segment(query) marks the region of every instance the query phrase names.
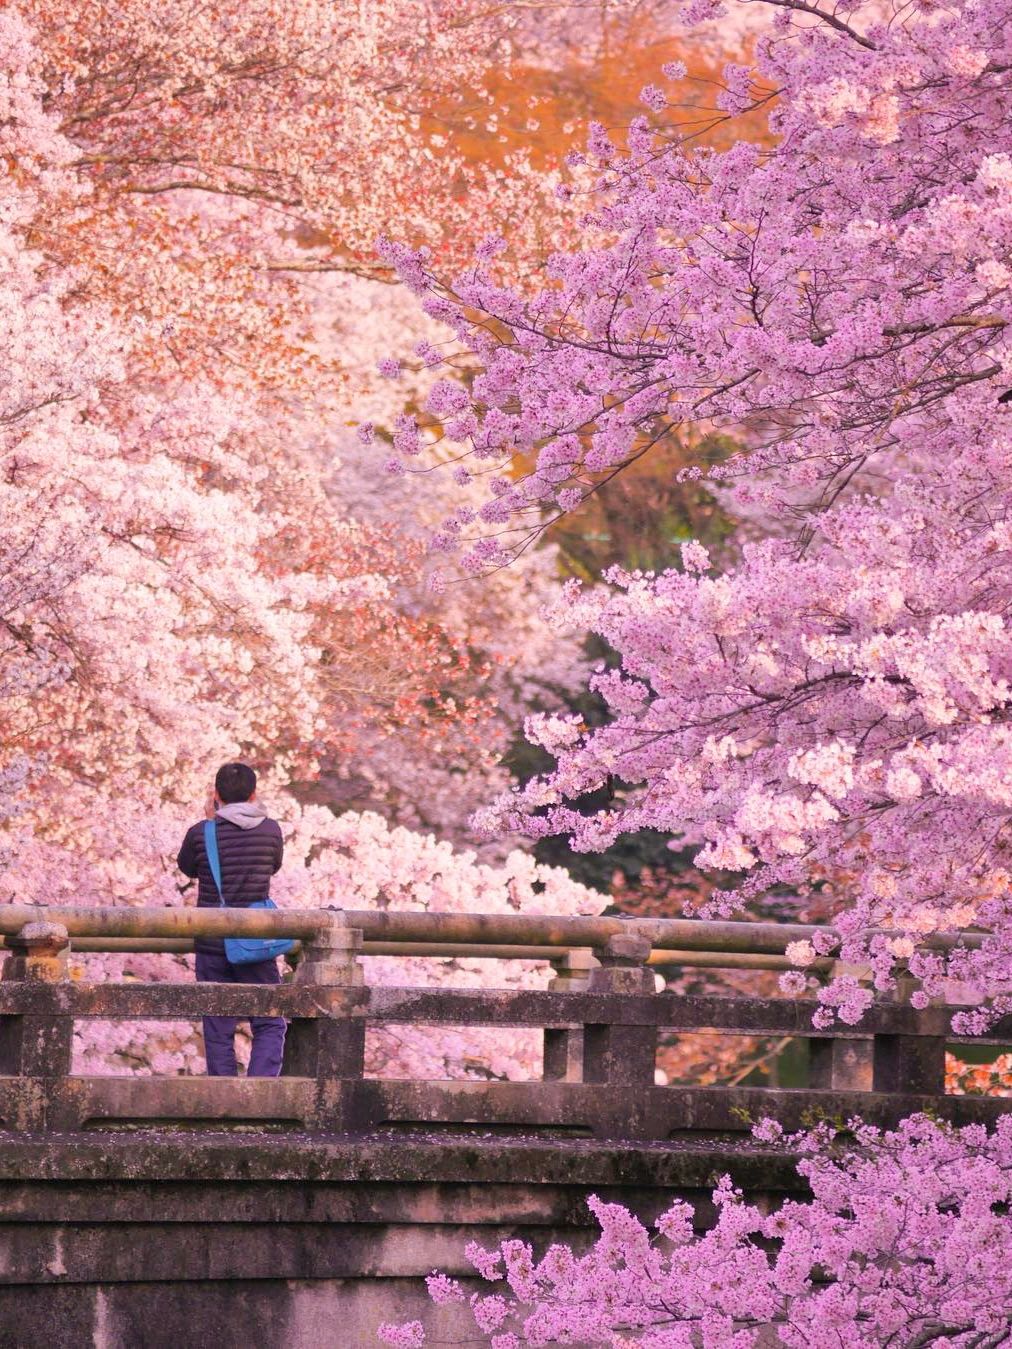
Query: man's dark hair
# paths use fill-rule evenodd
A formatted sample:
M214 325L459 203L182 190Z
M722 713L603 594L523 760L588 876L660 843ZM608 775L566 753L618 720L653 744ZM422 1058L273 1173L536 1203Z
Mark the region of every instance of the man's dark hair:
M256 791L257 777L253 769L242 763L235 762L223 765L217 772L215 779L215 790L222 803L228 804L248 801Z

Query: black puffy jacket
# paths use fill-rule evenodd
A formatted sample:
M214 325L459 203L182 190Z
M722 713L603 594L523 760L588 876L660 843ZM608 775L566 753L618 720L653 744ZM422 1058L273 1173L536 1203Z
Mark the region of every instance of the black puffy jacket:
M283 857L283 840L280 827L276 821L266 817L252 828L244 828L218 816L217 821L218 848L224 900L227 907L245 907L269 896L270 878L281 868ZM181 871L198 882L198 907L218 907L220 901L208 860L204 840L204 822L200 821L187 831L176 861ZM219 939L198 938L195 943L196 950L222 952L224 943Z

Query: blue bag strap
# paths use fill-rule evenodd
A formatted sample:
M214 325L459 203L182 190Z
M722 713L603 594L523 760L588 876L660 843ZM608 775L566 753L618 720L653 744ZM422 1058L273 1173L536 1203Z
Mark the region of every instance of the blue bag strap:
M216 820L205 820L204 827L204 840L207 857L210 868L218 893L220 906L225 906L222 888L222 882L217 837Z

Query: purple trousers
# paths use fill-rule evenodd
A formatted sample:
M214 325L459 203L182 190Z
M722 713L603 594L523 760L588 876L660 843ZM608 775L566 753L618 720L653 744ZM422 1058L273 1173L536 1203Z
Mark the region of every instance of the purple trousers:
M198 952L196 956L196 978L198 982L242 983L262 985L280 984L281 978L276 959L236 966L228 961L223 952ZM282 1017L250 1017L253 1042L247 1077L278 1077L282 1067L287 1022ZM238 1076L233 1037L240 1017L203 1017L203 1030L208 1076Z

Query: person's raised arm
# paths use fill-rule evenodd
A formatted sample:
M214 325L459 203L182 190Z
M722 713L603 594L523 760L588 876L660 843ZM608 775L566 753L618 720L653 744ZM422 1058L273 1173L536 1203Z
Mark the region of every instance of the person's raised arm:
M197 877L198 873L196 843L192 827L185 836L177 858L177 866L182 873L192 879Z

